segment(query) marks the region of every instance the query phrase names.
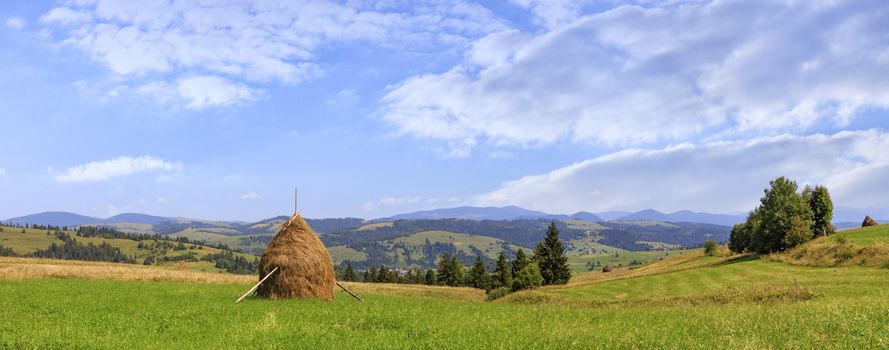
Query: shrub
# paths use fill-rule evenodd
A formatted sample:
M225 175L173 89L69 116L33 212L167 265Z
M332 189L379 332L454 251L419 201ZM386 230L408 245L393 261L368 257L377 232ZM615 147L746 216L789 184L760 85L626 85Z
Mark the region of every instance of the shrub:
M493 289L487 292L486 300L489 301L495 300L505 296L511 293L512 291L510 287L498 287L500 288Z
M714 240L709 240L704 243L704 253L709 256L713 256L715 254L717 247L717 242Z
M609 265L605 265L602 269L602 272L605 273L610 272L612 270L610 266Z
M514 291L537 288L542 285L543 281L539 266L535 263L530 263L514 277L512 289Z

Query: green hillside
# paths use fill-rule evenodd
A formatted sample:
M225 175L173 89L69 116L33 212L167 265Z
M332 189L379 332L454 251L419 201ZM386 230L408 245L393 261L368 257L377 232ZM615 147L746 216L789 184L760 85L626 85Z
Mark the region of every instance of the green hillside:
M379 348L402 349L427 348L548 348L571 349L608 348L724 349L842 348L863 349L889 348L889 268L862 266L813 267L787 264L754 256L731 255L723 247L716 256L705 256L699 251L670 256L640 268L576 274L568 284L515 293L494 302L482 302L483 294L464 288L352 283L348 285L366 300L362 304L340 292L333 302L305 300L274 301L252 298L240 304L232 303L254 280L212 282L195 273L194 279L205 283L182 281L116 281L93 275L79 279L53 279L37 273L11 279L16 269L29 269L27 262L10 263L0 257L0 317L5 320L0 332L0 345L15 348L89 347L93 348L242 347L291 348ZM883 242L889 235L883 228L851 232L852 240ZM818 240L803 245L811 249L821 249ZM443 240L448 233L428 233ZM88 265L76 270L88 274ZM153 307L133 307L134 302Z
M139 241L131 239L92 237L78 237L75 231L62 231L63 234L84 245L92 244L98 246L105 242L118 249L127 256L135 260L136 264L142 264L147 257L151 256L154 260L156 265L172 268L180 268L184 267L188 269L215 272L226 271L217 267L213 261L202 261L209 256L225 252L224 250L199 244L189 243L184 244L184 249L178 249L176 241L153 240L149 239ZM39 250L44 250L53 244L60 246L64 243L54 230L0 226L0 245L13 250L18 255L29 255ZM234 257L241 257L251 261L255 259L254 255L239 253L233 253Z
M880 225L876 226L873 226L847 230L838 233L828 237L828 241L835 242L846 241L857 244L866 245L889 244L889 225Z

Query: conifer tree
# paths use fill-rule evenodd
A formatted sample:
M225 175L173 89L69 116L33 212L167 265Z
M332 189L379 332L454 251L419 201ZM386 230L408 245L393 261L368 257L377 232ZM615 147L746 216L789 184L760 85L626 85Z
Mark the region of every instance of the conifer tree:
M376 282L378 276L376 267L370 267L365 276L365 282Z
M424 279L424 284L429 285L435 285L437 281L436 276L435 270L431 269L428 269L425 274Z
M540 273L543 278L543 285L560 284L566 284L570 278L571 274L570 269L567 262L567 258L564 254L564 246L559 237L559 232L554 222L551 222L547 230L546 236L544 240L539 242L535 250L533 260L539 265Z
M520 248L517 252L515 258L512 262L511 267L511 275L516 276L518 272L525 268L530 262L525 255L524 250Z
M507 258L505 252L501 251L498 257L493 275L494 288L503 287L510 287L512 282L512 275Z
M469 272L467 284L472 287L482 289L489 289L489 276L486 269L484 262L481 257L482 256L477 255L474 263L472 267Z
M351 263L350 260L347 264L344 274L343 279L346 281L355 281L355 274Z

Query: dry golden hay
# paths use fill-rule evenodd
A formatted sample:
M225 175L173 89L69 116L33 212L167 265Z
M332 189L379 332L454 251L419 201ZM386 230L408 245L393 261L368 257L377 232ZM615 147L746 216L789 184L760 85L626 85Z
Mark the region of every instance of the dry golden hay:
M260 279L277 267L277 271L259 287L257 294L271 299L310 298L332 300L335 286L335 277L332 259L318 236L300 215L295 213L282 227L266 248L261 258L259 273Z

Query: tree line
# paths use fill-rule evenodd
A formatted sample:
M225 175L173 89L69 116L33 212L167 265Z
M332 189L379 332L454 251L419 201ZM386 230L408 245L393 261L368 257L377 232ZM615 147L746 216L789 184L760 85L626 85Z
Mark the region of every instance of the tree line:
M344 281L361 281L371 283L401 283L452 286L467 286L486 290L490 294L497 294L501 296L514 291L537 288L542 285L565 284L572 277L565 253L564 243L559 238L559 230L554 222L548 226L544 239L537 244L529 258L521 248L517 251L515 258L510 261L502 250L490 269L481 254L476 255L474 263L467 269L462 261L456 255L446 252L439 257L436 269L419 269L397 270L383 265L366 269L360 276L354 269L351 262L347 262L344 269L339 274Z
M61 245L54 242L47 248L42 250L38 250L32 253L33 257L73 260L97 261L123 263L135 263L135 260L126 255L118 248L113 246L106 242L97 245L91 242L85 245L77 241L76 239L61 231L56 232L56 238L62 241Z
M729 248L733 251L739 253L749 252L763 254L786 250L819 236L825 236L835 233L835 227L831 224L833 205L828 189L824 186L807 186L799 193L797 183L782 176L770 182L770 187L765 190L759 206L749 213L746 222L733 226L729 239Z

